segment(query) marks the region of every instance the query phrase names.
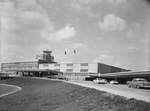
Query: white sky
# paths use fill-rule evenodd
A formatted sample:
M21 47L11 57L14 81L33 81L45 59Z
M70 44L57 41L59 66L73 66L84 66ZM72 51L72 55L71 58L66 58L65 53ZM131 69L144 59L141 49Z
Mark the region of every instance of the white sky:
M0 62L16 61L23 60L34 60L37 54L41 54L43 50L47 50L48 49L52 51L55 58L55 61L60 62L95 62L99 62L133 70L134 71L142 70L146 70L150 69L150 59L149 55L150 45L150 4L144 0L0 0ZM66 49L67 55L63 54ZM74 54L73 50L76 50L76 54Z

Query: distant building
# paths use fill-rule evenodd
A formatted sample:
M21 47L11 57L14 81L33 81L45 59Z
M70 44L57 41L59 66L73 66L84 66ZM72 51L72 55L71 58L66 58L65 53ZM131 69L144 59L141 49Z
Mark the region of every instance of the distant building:
M55 62L54 61L54 57L50 54L53 52L49 51L43 51L43 53L41 57L42 58L35 59L37 60L32 60L20 61L10 62L2 63L1 66L1 71L4 72L10 72L11 70L22 69L38 69L39 68L39 64L48 63L57 63Z
M59 71L63 72L63 75L68 77L72 79L86 79L84 78L89 76L89 74L94 74L98 73L103 74L108 73L123 72L128 71L128 70L112 66L100 63L47 63L47 64L45 63L43 64L39 64L39 69L50 69L52 70Z

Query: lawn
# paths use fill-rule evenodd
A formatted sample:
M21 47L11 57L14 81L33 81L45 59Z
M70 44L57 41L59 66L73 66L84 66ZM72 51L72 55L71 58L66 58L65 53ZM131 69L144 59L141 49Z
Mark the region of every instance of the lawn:
M3 83L15 85L16 85L23 88L19 91L10 95L6 96L0 98L0 111L148 111L150 108L150 103L133 99L128 99L124 98L101 91L95 90L96 89L87 88L71 84L66 82L56 81L38 79L28 78L13 78L15 79L3 80L5 81L0 81L0 83Z
M0 84L0 95L2 95L8 93L9 93L16 90L16 88L11 86L5 86Z

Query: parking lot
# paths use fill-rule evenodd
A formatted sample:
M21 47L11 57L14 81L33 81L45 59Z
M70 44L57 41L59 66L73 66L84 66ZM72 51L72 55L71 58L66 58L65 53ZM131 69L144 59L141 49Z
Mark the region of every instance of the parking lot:
M145 101L150 102L150 89L140 89L132 88L128 88L128 86L124 85L119 85L121 84L116 85L108 84L95 84L91 81L68 81L71 83L79 85L86 87L94 88L98 90L104 91L114 94L122 96L128 98L134 98L136 99Z

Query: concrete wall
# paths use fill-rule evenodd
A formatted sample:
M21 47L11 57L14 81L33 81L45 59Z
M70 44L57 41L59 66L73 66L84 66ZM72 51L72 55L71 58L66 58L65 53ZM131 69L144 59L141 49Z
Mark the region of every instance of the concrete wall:
M85 73L83 72L90 73L88 72L97 73L98 71L98 63L60 63L62 64L56 63L58 64L54 63L56 64L39 64L39 69L45 69L58 70L59 68L59 71L64 72L78 72L78 73L82 72Z
M91 63L93 64L89 64L89 72L96 73L98 73L98 63Z

